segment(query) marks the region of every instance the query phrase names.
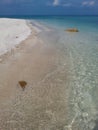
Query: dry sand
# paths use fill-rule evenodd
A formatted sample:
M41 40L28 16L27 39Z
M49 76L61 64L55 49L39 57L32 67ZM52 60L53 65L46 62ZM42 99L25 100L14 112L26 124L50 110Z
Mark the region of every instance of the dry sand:
M15 19L1 18L0 19L0 55L6 53L8 51L9 51L22 41L24 40L30 35L31 31L29 27L28 25L27 27L26 20Z
M60 55L56 51L55 47L48 46L38 37L36 32L32 31L31 37L30 35L29 38L24 41L14 49L1 57L2 59L0 63L0 130L61 130L65 129L67 113L67 100L68 102L67 95L67 75L65 72L65 68L58 68L56 63L55 61L59 59ZM27 85L24 91L22 89L19 85L18 82L20 81L23 80L27 82Z

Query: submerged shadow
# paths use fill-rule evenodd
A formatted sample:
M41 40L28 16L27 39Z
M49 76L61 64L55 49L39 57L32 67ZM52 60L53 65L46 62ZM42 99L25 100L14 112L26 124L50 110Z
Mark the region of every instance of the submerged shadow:
M97 119L96 124L93 130L98 130L98 121Z

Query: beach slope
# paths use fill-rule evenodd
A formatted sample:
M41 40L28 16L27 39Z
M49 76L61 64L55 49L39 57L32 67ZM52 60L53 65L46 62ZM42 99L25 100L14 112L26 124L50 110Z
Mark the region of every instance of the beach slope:
M27 20L12 19L4 18L0 18L0 55L6 53L6 52L11 50L13 48L18 44L29 36L31 32L30 28L27 26L26 21Z
M11 54L9 51L4 57L2 56L2 60L0 63L0 130L56 130L66 129L65 128L67 118L68 108L67 103L68 105L68 84L67 67L65 63L66 59L65 51L61 51L64 46L62 46L58 44L53 44L54 42L50 42L54 37L55 33L50 31L49 33L48 29L47 29L42 32L42 35L40 34L32 27L32 32L30 36L25 40L24 40L30 32L26 24L25 26L25 21L9 20L11 24L5 29L9 28L10 35L14 37L14 38L10 37L9 41L13 41L12 44L15 44L17 40L16 36L20 37L20 41L23 40L17 47L11 50ZM25 89L22 89L20 85L20 81L25 81L26 84ZM7 36L9 34L6 30L1 33L1 34ZM3 43L7 48L9 45L12 49L12 46L10 46L10 42L7 41L8 44ZM15 26L15 28L11 29L10 28L11 25ZM51 36L51 40L46 39L49 34L49 39L50 39ZM17 26L13 22L13 21L17 23ZM4 36L0 39L4 40ZM19 24L21 28L18 28ZM1 27L5 28L4 25ZM7 35L3 34L6 33ZM15 33L15 35L12 34Z

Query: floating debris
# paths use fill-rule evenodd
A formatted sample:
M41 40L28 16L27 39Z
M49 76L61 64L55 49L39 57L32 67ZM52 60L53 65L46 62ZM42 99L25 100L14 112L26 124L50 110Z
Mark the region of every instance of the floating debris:
M70 32L78 32L80 31L76 28L68 28L70 29L66 29L65 31Z

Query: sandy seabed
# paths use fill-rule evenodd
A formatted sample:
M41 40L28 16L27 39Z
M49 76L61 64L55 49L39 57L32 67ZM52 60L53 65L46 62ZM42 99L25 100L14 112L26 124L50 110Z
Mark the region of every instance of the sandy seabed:
M22 42L13 49L1 56L0 67L0 130L56 130L54 129L59 130L65 129L65 127L67 120L66 120L68 108L67 103L68 99L67 77L67 73L65 73L65 65L60 67L60 69L57 65L57 62L61 57L58 52L55 46L47 45L43 40L38 37L38 33L32 27L32 32L30 36L24 41ZM23 91L19 84L19 83L22 79L23 80L27 82L27 84L25 90Z

